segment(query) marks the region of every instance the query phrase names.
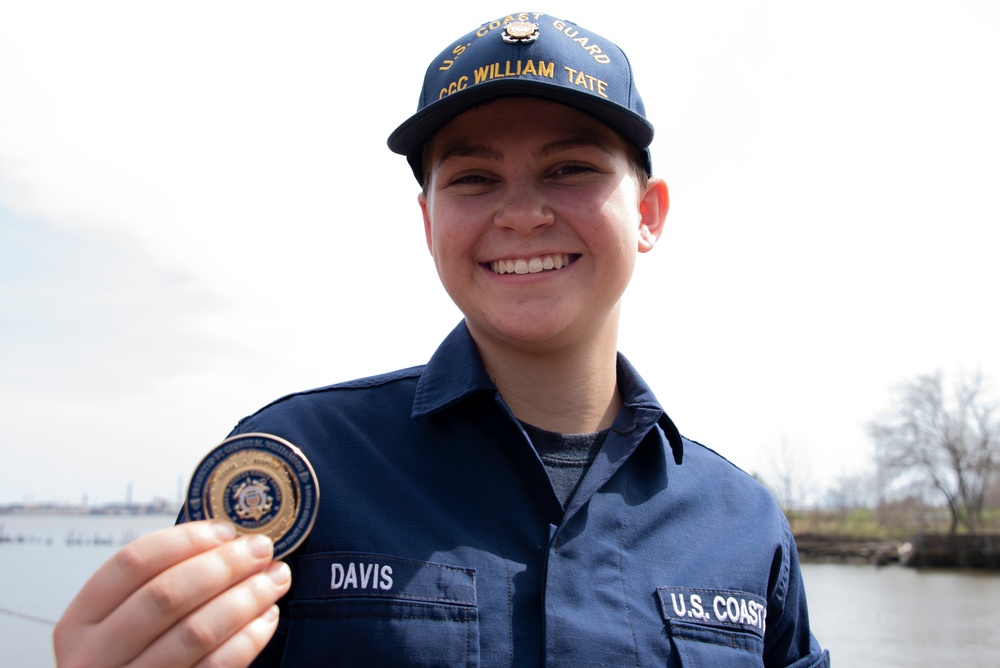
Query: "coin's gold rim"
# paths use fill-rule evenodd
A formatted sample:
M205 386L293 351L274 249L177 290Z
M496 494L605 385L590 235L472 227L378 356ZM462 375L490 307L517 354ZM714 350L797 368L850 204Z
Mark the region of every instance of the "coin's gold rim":
M320 502L320 490L317 476L309 460L299 448L285 439L272 434L260 432L249 432L228 437L216 446L198 465L192 478L185 501L183 522L197 518L189 506L194 501L202 506L194 512L203 519L230 519L220 505L218 513L210 494L216 480L216 469L235 454L256 453L265 455L278 461L286 476L294 507L294 512L283 533L276 536L268 534L276 544L273 559L278 560L296 550L310 534L315 524ZM287 466L283 458L286 453L275 454L264 448L251 444L243 448L237 447L234 452L226 453L227 446L243 440L273 442L287 449ZM248 530L234 523L239 534L260 533L266 532ZM294 543L286 545L281 542L290 536L295 537ZM201 490L194 488L199 477L203 478ZM310 493L303 491L303 485L307 480ZM214 459L205 472L206 463ZM291 458L299 458L295 463ZM301 464L301 471L296 464Z

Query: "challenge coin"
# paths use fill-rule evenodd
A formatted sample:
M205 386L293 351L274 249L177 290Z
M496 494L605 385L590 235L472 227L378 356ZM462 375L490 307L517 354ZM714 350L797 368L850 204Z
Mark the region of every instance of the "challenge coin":
M231 437L222 442L203 459L193 474L185 503L185 518L190 521L223 518L233 523L240 534L265 534L274 542L274 559L281 559L299 547L313 527L319 503L319 487L313 468L302 452L287 440L266 433L247 433Z

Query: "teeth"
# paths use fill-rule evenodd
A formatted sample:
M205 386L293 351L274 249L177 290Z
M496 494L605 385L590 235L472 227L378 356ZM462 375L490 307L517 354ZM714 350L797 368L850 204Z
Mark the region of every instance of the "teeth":
M507 274L511 273L518 274L538 273L544 271L562 268L570 263L570 257L566 254L550 254L527 259L505 260L493 261L490 268L497 274Z

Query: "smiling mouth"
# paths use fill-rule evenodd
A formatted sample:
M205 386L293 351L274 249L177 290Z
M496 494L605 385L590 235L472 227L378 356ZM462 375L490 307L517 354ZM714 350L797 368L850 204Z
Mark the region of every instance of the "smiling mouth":
M497 274L529 274L560 269L569 265L576 257L568 254L556 253L527 258L499 260L489 263L490 269Z

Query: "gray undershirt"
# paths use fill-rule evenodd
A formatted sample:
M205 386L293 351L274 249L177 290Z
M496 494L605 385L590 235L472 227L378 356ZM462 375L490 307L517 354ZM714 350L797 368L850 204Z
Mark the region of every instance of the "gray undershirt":
M563 434L547 431L522 422L524 428L545 466L555 492L564 508L587 470L596 457L607 436L609 429L587 434Z

